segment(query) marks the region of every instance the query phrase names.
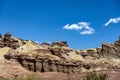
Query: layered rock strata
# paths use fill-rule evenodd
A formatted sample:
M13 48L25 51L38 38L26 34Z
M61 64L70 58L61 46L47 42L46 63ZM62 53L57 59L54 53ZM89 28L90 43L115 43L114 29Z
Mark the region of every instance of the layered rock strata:
M114 44L104 43L102 45L101 55L106 58L111 59L111 58L120 59L120 39L116 41L115 42Z
M5 37L0 36L0 46L1 48L6 46L7 47L12 48L3 56L7 59L10 60L14 60L18 62L25 68L28 70L36 72L63 72L69 74L78 73L87 71L91 71L96 70L96 71L107 70L120 71L120 63L119 65L120 57L120 40L117 41L113 44L104 43L102 44L102 48L93 48L85 50L74 50L70 48L69 47L66 41L57 42L53 42L52 44L45 43L39 44L29 40L24 40L16 38L11 37L11 33L7 33L3 36ZM110 61L110 60L112 57L114 61ZM118 59L117 61L115 60Z

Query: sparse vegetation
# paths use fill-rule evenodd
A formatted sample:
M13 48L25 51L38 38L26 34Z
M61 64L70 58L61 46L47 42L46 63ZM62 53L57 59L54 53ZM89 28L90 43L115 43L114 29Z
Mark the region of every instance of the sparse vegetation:
M0 80L8 80L10 79L4 78L0 78Z
M108 75L104 73L100 73L98 74L94 71L89 73L88 73L84 80L106 80Z
M27 76L27 77L20 78L17 80L43 80L39 77L31 76Z
M19 79L13 79L16 80L43 80L39 77L31 76L26 76L28 77L17 78ZM0 80L10 80L12 79L4 78L0 78Z

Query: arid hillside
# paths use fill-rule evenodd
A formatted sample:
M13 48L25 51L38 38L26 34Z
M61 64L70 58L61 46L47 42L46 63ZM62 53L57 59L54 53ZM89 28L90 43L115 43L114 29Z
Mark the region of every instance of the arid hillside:
M104 73L108 74L108 76L107 80L120 80L120 40L115 41L115 44L103 43L101 47L96 48L92 48L84 50L75 50L70 48L66 41L60 41L51 43L53 44L45 43L40 44L33 42L35 41L28 40L24 40L19 38L13 37L10 33L6 33L3 37L1 34L0 39L0 77L8 78L13 79L20 78L18 77L23 77L29 75L39 76L43 79L41 80L70 80L68 79L75 80L81 80L84 76L85 78L86 73L93 71L95 71L99 73Z

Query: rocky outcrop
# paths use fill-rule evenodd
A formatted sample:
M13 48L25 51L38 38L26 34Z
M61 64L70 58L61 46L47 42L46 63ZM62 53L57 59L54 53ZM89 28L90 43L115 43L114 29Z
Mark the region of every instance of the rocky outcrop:
M43 42L45 43L43 43L39 45L47 49L51 46L49 43Z
M117 40L117 42L116 40L114 44L103 43L102 46L101 55L104 57L109 59L112 58L120 59L120 40Z
M15 49L19 47L20 47L20 45L17 39L16 41L15 38L12 38L10 33L9 32L5 34L3 38L1 34L0 35L0 48L7 47L11 47L9 48Z
M63 46L68 47L68 46L66 41L62 41L60 42L53 42L51 46L57 46L62 47Z
M77 73L93 71L93 70L98 71L107 71L112 70L116 72L116 71L120 71L120 67L119 60L115 61L115 59L120 59L120 42L119 40L114 43L116 44L111 44L103 43L102 48L94 48L83 50L74 50L70 48L69 47L66 41L54 42L51 44L45 43L39 44L29 40L24 40L12 37L10 33L6 33L3 38L1 35L0 38L0 44L1 48L6 46L10 48L6 53L4 56L5 58L9 60L13 60L19 62L25 69L36 72L61 72L69 74L73 74ZM114 61L110 61L111 58L115 58Z
M67 57L67 53L68 53L73 50L67 47L62 47L55 45L56 46L51 45L53 46L49 47L49 51L54 55L59 56L59 57L64 59ZM65 56L66 54L66 57Z
M8 54L5 55L5 58L11 60L9 59L16 60L22 65L22 66L28 70L38 72L62 72L70 74L71 73L80 72L81 70L81 68L80 67L85 65L81 64L81 61L73 61L69 60L61 59L60 58L56 56L57 57L53 56L50 56L51 52L46 50L34 50L38 52L33 56L32 54L32 56L28 54L28 55L16 53L10 50L8 53Z
M51 43L53 44L43 43L40 45L32 41L28 40L21 40L15 43L19 43L23 44L16 47L18 49L16 49L11 46L16 46L13 42L16 42L12 39L10 34L7 33L5 38L7 46L11 48L4 56L6 59L11 60L17 60L22 66L28 70L36 72L63 72L68 74L79 73L82 71L84 71L91 70L93 65L92 64L90 61L93 61L100 58L100 53L101 49L100 48L96 48L84 50L74 50L70 48L69 47L66 41L55 42ZM7 41L10 43L10 46L8 46ZM19 39L14 39L16 40L18 40Z
M60 57L55 54L53 55L54 54L50 51L45 49L37 49L32 51L30 52L32 53L20 53L14 50L9 50L7 54L4 55L5 58L11 60L17 60L17 62L18 62L25 68L30 71L39 72L61 72L69 74L76 74L86 71L97 70L95 71L102 70L112 70L116 71L115 70L119 71L120 70L120 66L116 65L112 65L107 61L102 61L96 58L91 57L91 58L90 60L90 56L89 56L85 58L78 57L78 54L76 58L75 54L77 54L76 51L72 51L72 53L69 53L68 53L67 57ZM71 58L70 54L73 56ZM75 55L75 59L73 58ZM66 52L65 54L67 54ZM68 57L70 58L67 58Z

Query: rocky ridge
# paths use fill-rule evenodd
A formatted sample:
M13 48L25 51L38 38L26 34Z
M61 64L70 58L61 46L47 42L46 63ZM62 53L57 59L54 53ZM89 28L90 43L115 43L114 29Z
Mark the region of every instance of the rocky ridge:
M120 40L115 41L115 43L113 44L103 43L101 48L93 48L85 50L74 50L70 48L69 47L66 41L56 42L54 42L51 44L46 43L38 44L32 41L28 40L23 40L18 38L12 37L10 33L6 33L3 37L1 34L0 39L0 48L2 49L6 47L8 51L7 51L3 53L5 54L1 53L0 54L3 54L5 59L9 60L13 60L19 62L22 66L24 68L30 71L37 72L61 72L69 74L78 74L83 72L96 71L109 71L120 72Z

